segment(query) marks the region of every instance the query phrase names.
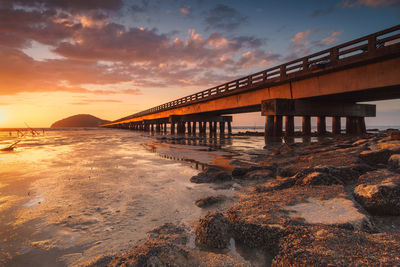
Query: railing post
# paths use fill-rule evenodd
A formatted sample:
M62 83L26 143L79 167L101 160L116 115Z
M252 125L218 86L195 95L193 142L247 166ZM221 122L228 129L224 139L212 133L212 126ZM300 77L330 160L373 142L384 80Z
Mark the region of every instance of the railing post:
M373 54L375 52L376 48L376 36L371 36L368 40L368 52L369 54Z
M336 48L332 48L330 51L330 59L331 65L336 65L339 59L339 50L336 46Z
M304 58L303 61L302 65L303 69L303 71L307 71L309 68L308 62L308 58Z
M280 79L282 80L286 78L286 65L281 65L280 68Z

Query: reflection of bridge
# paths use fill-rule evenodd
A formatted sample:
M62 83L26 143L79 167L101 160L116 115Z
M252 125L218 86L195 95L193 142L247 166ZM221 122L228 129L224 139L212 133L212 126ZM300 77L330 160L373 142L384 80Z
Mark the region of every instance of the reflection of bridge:
M309 134L311 129L310 116L317 116L318 133L323 134L326 130L326 116L332 117L332 130L334 134L341 133L340 117L346 117L346 132L351 133L362 133L366 130L364 117L375 116L375 106L358 104L355 102L400 98L400 25L393 27L328 49L212 88L175 100L117 120L102 126L107 127L152 131L167 131L167 127L173 134L177 128L177 133L196 133L197 126L200 133L205 133L208 124L210 132L217 132L217 122L220 132L224 133L226 123L230 133L232 117L220 115L261 111L266 118L266 136L282 136L282 121L285 116L285 134L291 136L294 131L294 116L303 116L303 134Z

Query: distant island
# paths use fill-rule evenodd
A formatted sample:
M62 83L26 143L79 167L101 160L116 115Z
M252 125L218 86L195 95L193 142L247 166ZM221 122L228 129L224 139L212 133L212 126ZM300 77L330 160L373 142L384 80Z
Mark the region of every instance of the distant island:
M109 122L111 121L104 120L88 114L79 114L77 115L71 116L58 121L57 121L51 125L51 128L76 127L97 127L102 124L104 124Z

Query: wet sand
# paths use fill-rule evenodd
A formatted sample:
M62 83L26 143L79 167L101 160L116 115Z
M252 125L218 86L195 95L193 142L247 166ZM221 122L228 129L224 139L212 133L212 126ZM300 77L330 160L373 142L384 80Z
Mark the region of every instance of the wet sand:
M211 186L191 184L189 178L198 173L195 162L179 161L161 157L149 148L155 140L147 135L126 131L102 129L98 130L64 131L47 131L44 136L26 137L18 145L14 152L0 152L0 263L9 266L20 266L28 264L44 266L57 266L74 265L86 262L101 255L119 252L127 249L140 240L146 237L146 232L166 222L192 224L205 212L193 204L196 200L216 192ZM224 153L219 152L195 151L199 156L199 161L205 165L219 160ZM165 148L168 155L183 158L196 158L189 156L194 153L179 146L172 148ZM2 137L2 147L11 142L6 132ZM234 195L232 190L218 190L218 194Z

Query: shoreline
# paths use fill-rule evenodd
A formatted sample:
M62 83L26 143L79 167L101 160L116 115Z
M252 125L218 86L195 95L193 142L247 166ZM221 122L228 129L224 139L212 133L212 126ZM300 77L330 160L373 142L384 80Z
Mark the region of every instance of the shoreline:
M88 264L88 266L106 266L124 262L137 266L153 263L177 266L261 266L270 265L277 266L306 264L321 265L329 264L340 265L354 264L352 265L375 264L392 265L400 264L399 254L400 248L400 199L395 196L400 190L399 161L400 141L385 137L383 133L366 135L363 139L355 137L343 137L307 144L297 143L273 145L263 155L257 154L252 157L252 165L239 161L234 161L235 168L231 171L209 167L199 174L191 178L192 182L209 184L215 188L234 189L237 184L240 188L233 203L223 208L224 198L217 195L197 200L208 213L193 227L166 224L156 228L148 234L148 239L122 254L102 257ZM239 243L247 253L237 254L235 244ZM379 199L370 192L388 192ZM250 257L245 256L256 254L260 257Z

